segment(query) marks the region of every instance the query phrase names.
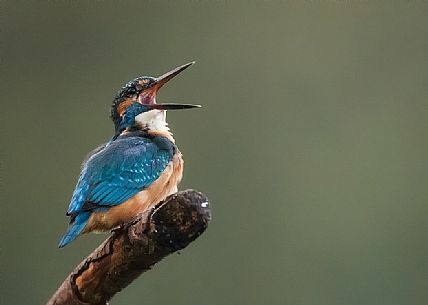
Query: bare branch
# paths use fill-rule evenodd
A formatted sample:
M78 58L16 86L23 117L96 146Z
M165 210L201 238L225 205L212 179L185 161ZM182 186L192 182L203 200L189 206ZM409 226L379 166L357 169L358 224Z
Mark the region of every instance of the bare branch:
M112 235L97 248L83 261L74 270L65 280L48 302L47 305L81 305L85 304L104 305L118 292L127 286L142 273L148 270L156 263L166 256L176 251L184 248L204 232L208 225L211 215L206 196L193 190L187 190L170 196L163 202L157 205L154 209L139 216L133 221L114 231Z

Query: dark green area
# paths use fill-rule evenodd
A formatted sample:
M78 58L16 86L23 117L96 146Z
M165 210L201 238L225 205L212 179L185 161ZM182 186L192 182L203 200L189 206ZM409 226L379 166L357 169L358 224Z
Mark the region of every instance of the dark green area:
M169 113L169 121L186 161L185 176L180 188L193 187L207 194L211 200L214 218L207 232L179 255L171 255L117 296L110 304L197 305L273 304L277 305L425 305L428 298L428 4L423 1L240 1L186 1L180 2L126 1L3 1L1 7L2 123L1 304L43 304L67 275L105 236L86 235L60 251L56 244L67 227L65 213L85 154L113 135L113 124L108 118L110 104L117 90L127 81L139 75L159 75L174 67L192 60L198 62L161 90L158 101L203 104L203 109Z

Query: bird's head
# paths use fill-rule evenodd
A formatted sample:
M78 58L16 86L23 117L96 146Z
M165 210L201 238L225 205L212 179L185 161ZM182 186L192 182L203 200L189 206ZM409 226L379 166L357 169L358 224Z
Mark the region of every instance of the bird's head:
M139 77L125 84L118 92L111 106L111 117L115 125L116 132L117 131L127 108L137 102L143 105L156 105L156 95L159 89L166 83L185 69L194 64L194 62L191 62L178 67L158 77L153 77L145 76Z
M179 110L193 108L197 108L201 105L183 104L142 104L139 102L134 102L126 109L121 117L121 120L116 131L115 138L122 134L123 131L133 129L142 129L162 131L168 131L167 125L165 119L165 114L166 110Z

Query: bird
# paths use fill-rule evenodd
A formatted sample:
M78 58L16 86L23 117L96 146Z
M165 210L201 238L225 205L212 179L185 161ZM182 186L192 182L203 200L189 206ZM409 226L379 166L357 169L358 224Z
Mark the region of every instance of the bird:
M111 115L115 128L114 136L107 142L101 145L89 154L82 164L81 171L66 214L70 219L68 229L59 242L58 247L62 248L74 240L80 235L91 232L108 232L132 220L139 214L150 209L170 195L177 192L183 173L183 159L166 121L166 111L201 107L200 105L184 104L156 104L156 93L163 85L194 62L185 65L178 67L159 77L139 77L129 82L119 90L112 104Z

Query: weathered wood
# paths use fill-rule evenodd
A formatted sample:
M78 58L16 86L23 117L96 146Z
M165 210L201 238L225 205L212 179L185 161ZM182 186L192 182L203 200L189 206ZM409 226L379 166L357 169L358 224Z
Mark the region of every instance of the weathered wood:
M211 217L207 196L193 190L187 190L170 196L164 201L160 203L152 210L140 215L133 221L119 228L84 260L74 270L65 280L48 302L47 305L81 305L85 304L98 305L105 305L115 294L123 289L144 272L167 255L184 248L204 232L208 225Z

